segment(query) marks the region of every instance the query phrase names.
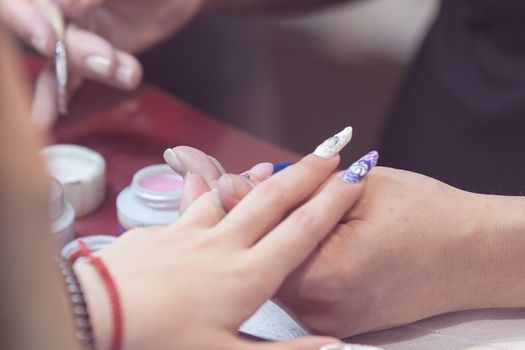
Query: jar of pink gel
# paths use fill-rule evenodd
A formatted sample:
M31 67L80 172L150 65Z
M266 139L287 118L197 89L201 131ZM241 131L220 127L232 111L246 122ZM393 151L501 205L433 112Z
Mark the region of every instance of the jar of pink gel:
M183 184L183 179L181 175L175 172L167 165L163 164L159 164L146 167L137 172L133 177L132 184L124 189L118 196L116 200L120 234L132 228L171 224L179 218L179 207L182 194Z

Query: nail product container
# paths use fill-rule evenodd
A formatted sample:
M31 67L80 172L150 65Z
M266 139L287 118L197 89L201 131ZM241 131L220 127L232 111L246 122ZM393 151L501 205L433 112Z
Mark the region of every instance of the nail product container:
M117 212L119 224L119 232L123 233L131 228L170 224L177 220L179 216L179 207L182 194L183 184L183 179L181 175L175 172L167 164L159 164L146 167L137 172L134 176L131 185L125 188L117 197Z
M50 196L50 217L52 233L53 233L60 248L61 247L74 240L75 236L74 226L75 214L73 207L64 199L64 189L61 183L57 180L53 178Z
M61 182L64 187L65 197L75 210L76 217L80 218L94 212L101 204L105 197L105 180L106 164L104 158L99 153L85 147L76 145L62 144L64 145L54 145L46 147L42 150L42 154L49 172L54 177Z

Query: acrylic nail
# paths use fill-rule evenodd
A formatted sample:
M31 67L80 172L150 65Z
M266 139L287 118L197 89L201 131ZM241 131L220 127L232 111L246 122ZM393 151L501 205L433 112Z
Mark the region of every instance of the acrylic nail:
M263 180L269 178L272 174L274 170L274 165L271 163L266 162L264 163L260 163L251 168L250 171L251 174L259 179Z
M96 55L92 55L87 57L84 61L86 68L96 75L107 77L110 75L111 65L111 60L105 57Z
M376 347L364 345L352 344L339 343L337 344L329 344L321 347L320 350L380 350L382 349Z
M163 157L166 163L176 172L182 174L184 174L184 168L178 158L174 151L170 148L167 148L163 154Z
M332 137L326 140L320 145L316 149L314 152L315 155L328 159L334 156L340 152L350 141L352 137L352 133L353 131L352 127L346 127L345 129Z
M379 155L377 151L372 151L367 154L354 163L343 173L342 178L345 181L349 183L358 183L369 173L372 168L376 166L379 158Z

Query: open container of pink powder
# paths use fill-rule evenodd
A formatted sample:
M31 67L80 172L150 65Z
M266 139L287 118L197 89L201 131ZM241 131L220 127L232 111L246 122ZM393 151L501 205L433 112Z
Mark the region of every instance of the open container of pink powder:
M179 207L182 194L183 184L183 179L181 175L175 172L167 165L162 164L145 167L134 175L131 185L123 190L117 197L117 211L119 223L119 229L121 233L136 227L144 227L156 225L166 225L172 223L178 219L179 213Z

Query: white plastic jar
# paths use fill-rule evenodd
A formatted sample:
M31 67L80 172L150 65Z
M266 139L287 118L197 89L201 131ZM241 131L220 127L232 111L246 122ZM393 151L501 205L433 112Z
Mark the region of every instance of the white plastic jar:
M167 165L162 164L145 167L134 175L131 185L127 187L118 195L116 203L119 226L119 232L123 233L131 228L170 224L177 220L179 216L179 207L182 194L183 184L183 179L181 175L175 172Z
M53 178L49 202L50 204L50 215L51 229L60 248L64 246L75 239L75 232L74 228L75 214L73 207L64 199L64 189L61 183L57 180Z

